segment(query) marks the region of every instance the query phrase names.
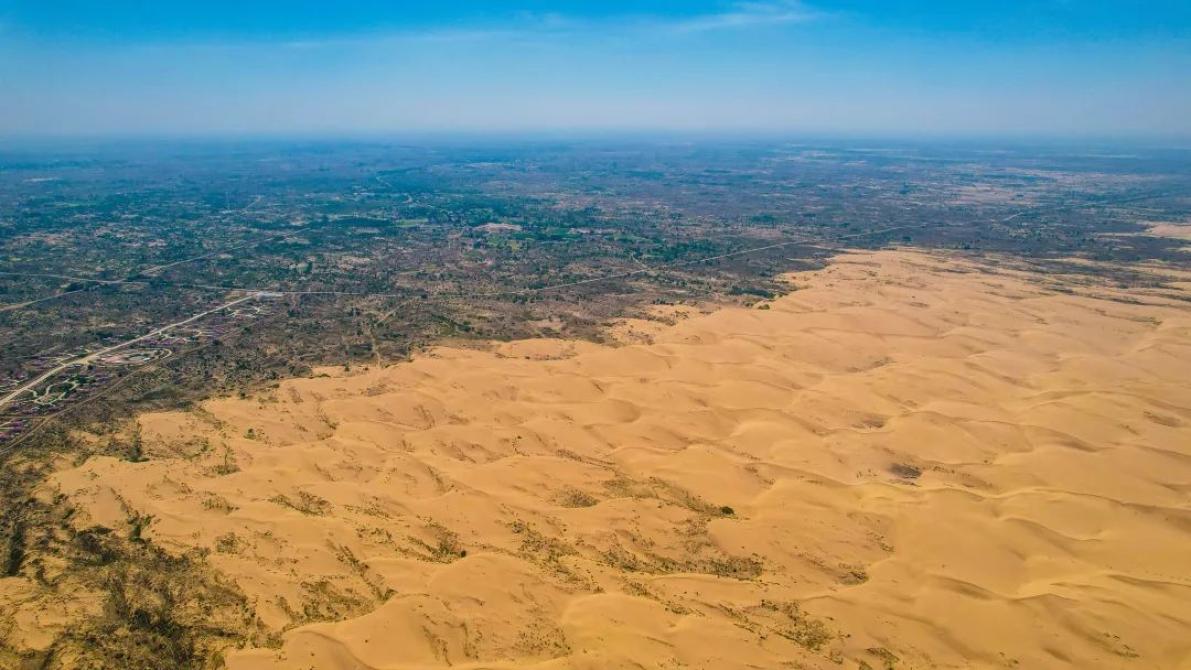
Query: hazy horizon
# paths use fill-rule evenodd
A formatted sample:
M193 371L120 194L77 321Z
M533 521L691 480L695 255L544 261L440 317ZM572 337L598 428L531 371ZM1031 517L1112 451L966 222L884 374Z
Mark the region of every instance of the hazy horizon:
M531 0L503 3L415 3L349 2L330 8L316 2L209 3L59 2L50 7L24 0L0 0L0 137L341 137L477 135L552 136L643 134L838 137L1162 139L1191 137L1191 6L1166 0L1141 6L1121 1L1032 0L1007 6L970 2L792 0L602 3Z

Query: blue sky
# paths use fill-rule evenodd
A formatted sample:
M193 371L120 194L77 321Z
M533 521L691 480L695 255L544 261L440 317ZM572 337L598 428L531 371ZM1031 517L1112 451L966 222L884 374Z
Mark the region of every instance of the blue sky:
M1191 136L1191 3L1186 0L1004 0L997 2L902 0L706 0L459 2L148 0L0 0L0 135L207 134L339 134L441 131L676 131L814 133L848 135L988 135Z

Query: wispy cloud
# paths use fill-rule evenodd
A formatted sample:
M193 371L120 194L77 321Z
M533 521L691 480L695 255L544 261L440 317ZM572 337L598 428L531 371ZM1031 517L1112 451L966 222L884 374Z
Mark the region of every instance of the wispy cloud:
M527 40L547 38L575 38L588 34L622 34L631 35L643 32L680 35L736 30L808 22L821 17L822 13L797 0L752 0L732 3L722 11L679 17L665 17L636 14L628 14L597 20L588 19L557 13L540 13L524 12L507 21L481 25L425 28L421 30L294 40L283 43L287 47L297 49L312 49L366 44L419 42L436 43Z
M311 50L372 45L381 46L385 44L418 43L454 43L477 42L514 39L535 33L523 29L495 28L450 28L382 33L369 33L321 38L293 39L279 43L282 47L295 50Z
M578 42L590 37L636 40L665 37L696 37L723 32L735 32L811 22L829 15L798 0L745 0L725 5L721 11L681 16L668 16L628 13L596 19L559 13L522 12L502 20L448 25L431 25L415 29L385 30L322 34L287 38L205 39L159 42L133 43L129 47L154 51L170 51L178 49L228 51L251 49L279 49L296 53L329 50L382 49L407 45L519 44L523 45ZM0 35L6 29L4 22L0 19Z
M818 17L819 13L809 8L797 0L778 0L769 2L758 1L738 2L726 11L696 16L671 22L664 26L676 32L694 33L806 22Z
M399 44L464 43L497 41L506 42L545 37L572 35L591 29L590 25L562 14L521 12L509 20L490 23L448 26L433 26L417 29L337 35L288 40L280 43L283 47L298 50L360 46L382 46L386 44Z

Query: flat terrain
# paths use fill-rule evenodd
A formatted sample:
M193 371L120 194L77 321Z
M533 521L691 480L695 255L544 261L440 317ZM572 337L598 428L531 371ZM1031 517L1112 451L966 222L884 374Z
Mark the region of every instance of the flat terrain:
M73 528L126 528L173 556L203 556L245 599L208 599L207 621L250 647L224 655L232 670L467 667L1182 668L1191 662L1191 506L1191 273L1151 262L1101 269L1146 278L1126 288L1079 269L1043 272L1012 258L904 249L836 255L824 269L788 275L787 295L742 308L660 308L610 327L607 344L551 338L429 349L407 362L351 370L321 369L255 394L206 400L191 410L142 414L133 428L143 458L61 458L36 495L44 501L61 494L77 512L66 523ZM77 591L49 596L0 590L15 609L9 644L42 645L81 618L111 616L111 601L81 579ZM126 607L156 622L162 604L128 590ZM197 586L168 591L181 621Z

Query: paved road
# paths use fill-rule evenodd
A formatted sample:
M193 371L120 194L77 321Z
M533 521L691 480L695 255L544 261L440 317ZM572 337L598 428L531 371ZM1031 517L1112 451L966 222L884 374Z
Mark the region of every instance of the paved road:
M61 364L14 390L7 395L0 399L0 409L11 403L22 394L35 388L42 383L69 368L77 366L85 365L103 356L162 334L172 329L189 324L210 315L234 306L257 298L258 294L252 294L225 303L180 321L159 327L145 334L135 338L79 357Z
M6 305L0 308L0 312L11 311L27 307L44 302L58 299L62 297L84 291L87 288L81 288L70 291L54 294L50 296L25 302Z
M1000 219L999 223L1007 223L1028 214L1050 213L1075 209L1085 209L1100 206L1123 204L1151 199L1169 194L1164 192L1151 192L1142 194L1137 194L1130 196L1093 201L1067 204L1035 206L1017 212Z

